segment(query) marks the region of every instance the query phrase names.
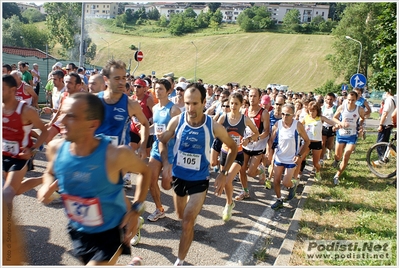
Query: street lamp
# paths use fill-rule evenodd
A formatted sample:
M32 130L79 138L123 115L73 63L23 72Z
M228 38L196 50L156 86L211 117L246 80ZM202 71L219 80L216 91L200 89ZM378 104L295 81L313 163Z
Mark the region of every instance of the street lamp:
M360 48L359 57L358 64L357 73L359 73L360 63L361 56L362 50L362 43L359 41L350 37L351 36L345 36L346 39L354 41L360 44Z
M99 37L106 42L108 47L108 60L109 58L109 42L104 39L105 38Z
M196 76L197 64L197 60L198 56L197 58L198 53L198 49L196 45L195 45L193 41L190 42L195 46L196 50L196 57L195 66L194 77L194 81L196 81Z

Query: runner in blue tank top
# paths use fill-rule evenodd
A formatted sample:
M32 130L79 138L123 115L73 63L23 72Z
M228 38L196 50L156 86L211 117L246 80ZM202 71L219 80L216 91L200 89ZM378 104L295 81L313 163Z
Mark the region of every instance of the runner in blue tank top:
M139 103L129 98L124 92L126 84L126 65L123 61L109 60L102 71L106 82L108 86L106 90L98 93L97 95L103 102L105 109L105 120L97 130L95 134L103 134L109 137L114 145L128 145L130 141L130 125L131 117L135 116L142 125L141 140L142 142L139 150L139 154L142 159L146 159L146 146L149 134L149 122L142 111Z
M180 109L169 100L168 96L173 89L170 83L167 79L160 79L155 84L155 92L156 96L159 101L153 108L154 136L154 142L151 149L149 162L148 164L153 173L151 179L150 192L156 206L155 211L147 217L148 220L153 222L165 217L165 213L161 201L161 192L158 183L158 179L162 169L162 162L161 155L159 151L159 142L158 137L164 133L168 124L172 117L180 114ZM169 164L173 164L173 153L174 139L171 139L168 144L168 158ZM168 191L171 187L170 182L162 178L162 187Z
M47 155L49 162L43 177L43 185L38 192L39 201L47 204L51 201L50 196L55 190L59 190L63 198L66 214L69 219L68 230L74 249L74 255L86 265L114 265L121 254L130 254L130 241L137 230L139 216L144 209L143 204L147 194L152 170L128 147L124 146L117 147L109 143L108 139L102 136L95 136L95 131L104 119L104 108L100 99L89 93L76 93L65 100L62 109L62 118L61 122L65 129L64 134L65 139L57 139L48 144ZM127 198L123 188L122 175L126 172L132 172L139 173L133 205Z
M186 111L180 115L172 118L168 125L165 133L160 138L160 148L163 164L163 177L173 181L174 195L173 195L176 212L179 219L182 219L182 233L180 239L178 255L175 265L182 265L192 242L194 234L194 224L197 216L201 210L204 202L209 185L209 174L210 152L212 144L214 138L218 138L230 148L226 160L224 168L215 180L215 194L220 196L225 186L227 174L237 154L237 146L233 139L229 136L225 128L203 112L206 101L206 89L200 84L194 83L187 86L184 96ZM173 137L177 138L173 150L174 159L172 166L169 162L167 144Z

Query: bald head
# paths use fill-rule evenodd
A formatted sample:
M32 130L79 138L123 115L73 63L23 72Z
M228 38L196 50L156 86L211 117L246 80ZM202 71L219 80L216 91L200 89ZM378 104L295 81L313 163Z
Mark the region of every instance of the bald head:
M105 81L102 75L100 74L97 74L90 76L88 84L89 92L92 93L97 93L105 90Z

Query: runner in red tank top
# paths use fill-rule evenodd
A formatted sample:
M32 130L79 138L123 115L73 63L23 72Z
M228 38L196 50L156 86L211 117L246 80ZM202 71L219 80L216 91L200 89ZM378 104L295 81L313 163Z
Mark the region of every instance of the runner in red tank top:
M14 97L17 89L17 82L12 75L3 75L3 88L2 92L3 102L3 116L2 120L3 124L2 146L3 162L3 177L5 177L5 182L3 186L3 200L11 206L14 196L22 193L35 187L41 183L41 178L34 178L26 180L22 183L22 180L27 171L27 163L33 157L35 152L43 143L48 133L46 128L35 109L31 107L24 102L20 102ZM30 132L33 127L40 129L41 133L35 143L31 140Z

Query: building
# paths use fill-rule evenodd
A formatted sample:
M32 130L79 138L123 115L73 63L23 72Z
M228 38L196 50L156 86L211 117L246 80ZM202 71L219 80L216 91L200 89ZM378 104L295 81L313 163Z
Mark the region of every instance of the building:
M319 5L311 3L307 4L301 3L283 3L277 4L269 3L265 4L267 8L272 14L272 19L278 23L282 23L285 15L291 10L295 9L299 10L300 14L300 19L301 23L310 23L314 18L318 16L322 16L324 20L328 20L329 9L329 5Z
M118 3L116 2L89 2L85 4L85 18L104 18L108 19L115 18L118 14Z
M126 12L129 8L132 12L133 13L144 7L146 13L147 13L155 8L154 6L146 4L129 4L124 6L124 12Z
M251 7L251 4L247 3L238 4L232 3L223 3L219 8L223 15L223 22L236 22L239 15L246 9Z
M16 3L19 8L21 12L21 13L26 10L30 8L36 9L40 11L40 7L33 4L24 3L18 2L16 2Z

